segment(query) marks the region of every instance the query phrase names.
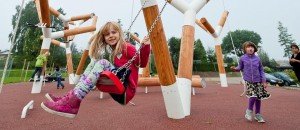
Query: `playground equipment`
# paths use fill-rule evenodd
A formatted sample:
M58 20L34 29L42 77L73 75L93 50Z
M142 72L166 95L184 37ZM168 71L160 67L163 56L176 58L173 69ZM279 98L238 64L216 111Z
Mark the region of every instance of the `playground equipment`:
M32 99L23 109L21 114L21 118L25 118L28 110L30 109L34 109L33 108L34 101Z
M154 58L158 72L159 82L155 85L160 84L162 90L166 108L168 117L175 119L180 119L186 116L190 115L190 108L192 77L192 65L193 53L194 33L195 15L207 2L206 0L202 1L193 1L189 6L185 2L179 1L167 1L159 13L157 4L155 0L150 0L152 1L147 1L143 8L144 16L148 31L148 32L152 32L150 36L152 48L154 54ZM182 41L181 48L178 75L178 79L176 79L168 48L166 41L160 16L163 10L167 4L167 2L171 3L172 5L176 7L185 14L185 24L183 27ZM141 3L145 3L145 0L141 0Z
M69 30L69 24L72 24L76 26L76 28L72 31L76 32L80 32L82 31L83 33L88 32L92 32L95 30L97 19L97 15L96 17L94 13L84 15L76 16L68 18L61 14L57 11L50 7L49 6L50 11L53 15L57 17L64 22L64 29L65 31ZM78 81L74 80L73 67L73 65L71 53L71 45L73 42L72 40L74 39L75 35L73 35L69 37L68 36L64 36L66 43L61 43L56 40L52 39L52 43L60 46L66 49L67 63L68 72L69 76L69 84L74 84ZM90 26L79 28L81 24L92 18L93 18L93 22L91 26ZM74 22L75 21L77 22Z
M194 36L195 29L194 28L196 15L209 0L194 0L189 4L182 0L167 0L159 13L157 2L154 0L140 0L142 4L142 10L144 14L144 17L148 32L148 36L150 36L153 54L158 73L158 78L153 78L145 77L145 79L141 78L139 82L140 86L147 86L152 84L161 86L166 109L167 111L167 117L175 119L180 119L190 115L191 97L191 86L200 87L205 86L205 82L202 82L201 76L193 77L192 75ZM97 17L93 15L84 15L79 17L67 19L62 16L49 7L48 0L35 0L41 24L40 24L43 31L43 42L41 52L42 53L48 50L51 42L64 46L63 43L58 43L52 39L64 37L65 41L70 42L71 37L74 35L93 31L96 29L95 25ZM184 21L180 54L179 62L178 77L176 77L170 56L162 23L160 16L164 9L168 3L170 4L184 14ZM94 19L93 25L88 27L84 27L68 30L68 26L65 26L65 30L51 33L50 26L50 12L64 21L65 24L73 20L81 20L81 22L90 18ZM33 93L40 93L40 85L32 85L37 87ZM86 60L88 49L86 49L83 56L82 61ZM145 69L145 75L149 75L148 74ZM76 70L83 70L80 67ZM73 62L68 61L68 65ZM68 56L71 52L67 52ZM66 47L67 49L68 47L67 42ZM67 56L68 60L71 58ZM73 24L76 22L70 22ZM75 73L79 75L81 73Z
M37 0L35 0L35 2L40 21L40 28L41 26L43 33L43 37L42 35L43 41L41 51L40 53L42 54L48 50L52 41L54 44L58 44L58 42L52 39L60 38L64 37L65 41L67 41L66 46L65 44L67 56L68 69L69 77L69 81L73 81L73 64L71 58L71 53L69 37L78 34L95 31L96 29L96 24L97 18L92 12L92 14L77 16L69 18L67 18L61 14L57 11L56 11L48 5L48 0L43 1ZM51 23L50 18L50 12L64 22L64 31L52 32L50 27ZM90 26L86 27L82 27L71 29L69 29L68 22L79 20L77 23L77 26L81 25L84 21L88 20L89 18L93 18L93 24ZM41 76L41 80L38 82L34 82L33 85L32 89L32 93L40 93L42 84L42 82L44 78L45 77ZM45 65L44 65L42 74L44 71ZM61 42L59 45L63 46Z
M172 0L166 1L171 4L185 15L183 30L180 56L179 60L178 79L176 80L173 67L171 61L168 48L161 21L159 18L156 26L153 30L153 34L150 36L152 48L154 56L155 63L157 68L159 78L167 112L168 118L179 119L183 118L186 116L190 115L191 82L192 78L192 64L193 54L194 32L195 16L198 11L208 2L207 0L197 1L195 0L189 5L185 2L181 0ZM145 20L148 30L155 19L155 16L159 15L158 11L158 7L156 1L152 0L147 2L143 9ZM145 0L141 0L142 4Z
M221 84L222 87L228 87L228 86L225 69L224 67L223 56L220 41L219 43L219 39L220 33L221 33L227 18L229 12L228 11L224 11L221 18L216 31L213 28L206 19L207 18L201 18L200 20L196 20L197 25L198 25L207 32L211 34L215 41L215 50L217 58L218 67Z
M139 77L138 86L141 87L145 87L145 93L147 93L147 87L150 86L148 87L160 86L160 82L158 77L150 77L150 75L149 62L146 67L141 69L143 70L141 76ZM198 75L193 75L192 78L192 87L201 88L205 87L205 80L203 79ZM130 33L131 38L132 38L138 42L140 43L140 39L134 35L135 34ZM194 93L193 95L195 95Z

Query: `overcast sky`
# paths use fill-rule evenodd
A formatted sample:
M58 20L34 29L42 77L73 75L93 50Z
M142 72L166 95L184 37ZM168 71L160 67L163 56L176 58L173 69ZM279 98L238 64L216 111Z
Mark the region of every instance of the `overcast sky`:
M291 34L298 45L300 42L300 26L299 22L300 18L300 1L296 0L287 0L283 1L275 0L224 0L226 10L230 12L223 31L220 37L220 42L230 30L243 29L254 31L260 35L262 39L262 48L268 53L270 57L279 60L288 59L283 57L283 49L278 42L278 21L282 22L284 26L288 28L288 32ZM123 29L127 30L130 24L132 13L132 6L134 6L133 11L133 15L136 15L141 6L140 0L79 0L49 0L49 5L55 9L62 8L67 15L65 16L74 16L92 13L93 12L98 16L97 29L98 30L102 24L108 21L116 21L117 19L121 19L123 25ZM16 13L15 7L21 4L22 0L9 0L0 5L1 10L0 14L1 18L1 31L0 35L1 43L0 50L8 49L10 45L8 42L8 34L13 30L11 23L12 15ZM162 18L164 29L167 39L173 36L181 37L183 18L183 14L170 5L168 5L162 15ZM197 15L196 18L206 17L206 19L210 22L212 26L216 28L223 10L224 12L223 0L210 0L208 4L204 6ZM201 39L205 48L214 47L214 39L200 28L196 26L195 33L195 39ZM147 35L143 14L141 13L132 28L132 32L138 32L142 36ZM75 41L79 49L83 49L91 34L83 34L76 36ZM165 0L157 0L160 9L163 5ZM87 26L91 24L90 20L81 26ZM187 0L189 3L191 0ZM24 0L28 2L29 0Z

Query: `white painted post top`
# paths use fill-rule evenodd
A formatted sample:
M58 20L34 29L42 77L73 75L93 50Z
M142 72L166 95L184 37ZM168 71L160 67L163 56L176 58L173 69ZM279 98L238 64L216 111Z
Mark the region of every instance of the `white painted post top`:
M189 4L187 4L187 2L183 0L168 0L169 3L181 12L184 13L189 10L192 10L196 12L197 14L205 4L208 3L209 0L194 0Z
M140 0L143 7L143 8L151 7L151 6L154 6L157 5L157 1L156 0ZM143 6L144 3L146 4ZM146 2L146 3L145 2Z

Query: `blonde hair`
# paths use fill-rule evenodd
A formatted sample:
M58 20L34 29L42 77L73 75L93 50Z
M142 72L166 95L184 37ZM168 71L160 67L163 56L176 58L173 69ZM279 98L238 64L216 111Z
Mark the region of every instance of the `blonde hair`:
M100 29L96 34L92 36L89 42L91 43L89 53L90 57L96 59L100 59L103 54L111 51L110 59L109 59L112 63L114 58L117 54L123 53L122 52L122 47L125 46L125 41L123 32L120 25L116 22L110 21L103 25ZM105 37L104 39L105 34L107 34L111 28L118 32L119 32L120 38L115 47L116 48L113 48L108 44L105 42Z

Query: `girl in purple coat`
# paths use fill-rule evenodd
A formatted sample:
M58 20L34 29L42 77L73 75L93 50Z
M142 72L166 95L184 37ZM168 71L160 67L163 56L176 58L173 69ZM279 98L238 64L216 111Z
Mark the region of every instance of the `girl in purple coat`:
M255 44L249 41L248 41L243 44L243 49L245 53L240 59L238 67L231 66L233 67L230 68L234 71L243 71L243 77L245 81L246 87L246 95L249 99L248 107L246 111L245 118L250 121L252 120L252 116L254 104L255 104L255 120L256 120L261 123L265 122L262 116L260 111L261 105L261 100L269 98L271 95L264 89L267 87L266 80L264 72L262 63L259 57L255 55L255 52L257 52L257 48Z

